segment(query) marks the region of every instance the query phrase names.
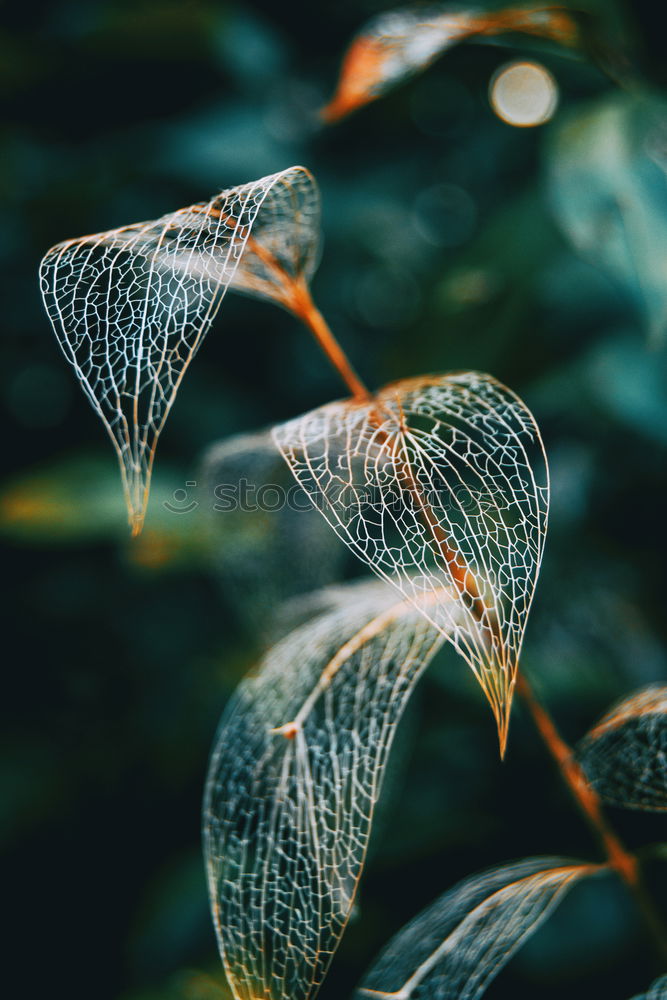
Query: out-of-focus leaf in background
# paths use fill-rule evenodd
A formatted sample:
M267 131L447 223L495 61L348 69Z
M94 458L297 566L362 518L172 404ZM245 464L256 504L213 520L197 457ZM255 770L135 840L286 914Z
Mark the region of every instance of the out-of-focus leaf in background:
M362 28L345 55L340 77L334 97L321 113L326 121L335 121L367 103L426 67L447 50L461 41L478 37L494 37L509 32L516 32L554 40L567 47L577 47L581 40L576 18L563 7L512 7L490 12L464 8L453 8L448 4L443 6L421 7L417 6L385 12Z
M201 477L210 529L210 557L227 597L250 630L266 629L284 601L319 589L340 579L345 555L344 547L313 507L306 493L294 480L269 431L228 437L210 446L201 459Z
M114 465L92 454L63 459L41 467L39 471L22 475L4 485L0 493L0 533L15 541L34 546L47 545L81 545L112 541L121 544L126 533L126 515ZM204 561L208 542L206 522L192 515L200 503L194 499L196 489L189 492L180 485L181 479L174 471L162 468L155 479L150 507L152 514L151 527L133 544L127 544L126 549L129 560L137 566L158 569L175 564Z
M549 150L548 173L552 201L557 219L576 249L608 273L636 303L641 310L651 343L663 341L667 329L667 105L661 96L614 94L568 116L557 132Z
M188 969L171 977L163 988L153 989L144 991L123 993L118 1000L232 1000L223 972L194 970Z

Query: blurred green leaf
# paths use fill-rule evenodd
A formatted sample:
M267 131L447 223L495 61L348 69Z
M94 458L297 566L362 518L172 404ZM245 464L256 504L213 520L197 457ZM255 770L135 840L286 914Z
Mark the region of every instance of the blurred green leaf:
M124 520L124 504L117 494L117 473L113 463L104 461L96 456L77 456L58 460L37 470L29 471L4 485L0 497L0 531L13 538L38 544L86 541L118 535Z
M144 896L130 945L134 966L158 979L189 960L198 950L200 940L209 926L208 904L205 875L199 850L193 849L182 855L170 858L165 866L159 869Z
M133 540L127 540L125 504L118 488L116 464L96 456L80 454L58 460L19 476L3 486L0 492L0 533L12 540L33 545L56 545L89 544L102 541L120 541L126 549L130 562L143 568L154 569L203 557L207 531L203 519L196 514L199 504L195 497L196 483L186 483L172 470L161 469L155 477L154 492L150 502L151 518L150 525L142 536Z
M210 531L210 558L224 588L227 600L233 605L241 621L254 631L274 624L277 611L285 600L316 591L339 580L346 555L345 548L314 508L306 492L297 484L268 430L228 437L209 446L202 457L200 475Z
M667 329L667 107L661 97L614 94L570 116L558 130L549 148L547 168L552 205L562 229L578 251L605 271L641 309L651 342L661 342Z
M121 1000L231 1000L231 994L224 979L222 972L207 972L199 970L184 970L171 977L164 987L122 994Z

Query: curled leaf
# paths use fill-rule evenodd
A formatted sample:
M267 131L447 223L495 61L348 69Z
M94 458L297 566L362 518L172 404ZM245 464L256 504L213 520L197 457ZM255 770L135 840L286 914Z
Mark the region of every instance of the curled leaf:
M221 955L235 996L244 1000L260 997L272 1000L311 1000L323 979L350 914L364 863L373 815L397 722L418 678L444 640L409 601L397 601L394 588L375 582L347 586L346 600L339 599L335 608L294 631L271 650L257 672L242 684L222 719L209 771L204 812L204 837L210 896Z
M275 176L278 180L271 184L263 198L238 266L233 276L231 286L236 291L267 300L291 310L295 308L295 300L302 295L318 265L321 248L320 216L321 210L319 189L312 175L304 167L294 167Z
M429 8L413 7L384 13L370 21L353 41L345 57L335 95L321 113L327 122L335 121L382 95L389 89L431 64L436 58L459 42L477 36L494 36L510 32L517 32L550 39L568 47L580 44L580 32L573 14L563 7L551 6L516 8L484 13L469 9L455 9L446 4Z
M577 746L577 757L595 791L605 802L627 808L659 812L667 811L667 686L651 686L619 702L586 736Z
M487 374L465 373L412 379L389 385L368 403L346 400L322 407L274 429L275 439L297 480L329 523L355 554L383 578L395 585L455 646L473 670L489 700L498 725L502 753L505 747L510 707L521 645L543 552L549 496L547 461L534 417L518 397ZM434 595L457 593L456 606L449 598L441 604ZM464 630L452 620L452 613L466 624Z
M319 204L315 182L304 168L296 167L223 192L206 203L199 203L150 221L60 243L49 250L41 262L40 279L44 302L61 347L108 432L118 456L132 533L140 532L144 519L157 441L184 374L214 318L228 286L285 303L288 285L306 280L316 265Z
M378 1000L408 1000L412 997L433 1000L476 1000L524 942L547 918L563 897L579 880L600 870L599 866L571 863L559 858L537 858L499 867L464 881L438 899L396 935L376 961L355 994L355 1000L372 997Z

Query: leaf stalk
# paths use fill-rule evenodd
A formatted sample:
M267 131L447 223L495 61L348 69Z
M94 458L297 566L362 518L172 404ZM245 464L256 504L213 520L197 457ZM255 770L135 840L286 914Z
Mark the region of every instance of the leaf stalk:
M638 858L624 844L612 828L604 814L600 798L590 784L572 749L562 738L551 715L535 694L525 675L520 672L517 676L516 690L532 718L545 746L556 765L563 780L609 861L610 866L615 870L631 891L661 962L667 963L667 929L648 892Z
M295 315L306 325L330 362L337 371L355 399L360 402L369 402L372 398L372 394L359 377L331 330L325 319L315 305L308 288L304 283L300 283L294 290L290 306Z

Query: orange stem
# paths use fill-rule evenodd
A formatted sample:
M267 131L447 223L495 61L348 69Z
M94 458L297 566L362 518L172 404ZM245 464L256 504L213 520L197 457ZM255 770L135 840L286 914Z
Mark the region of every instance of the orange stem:
M657 951L663 961L667 962L667 930L646 889L638 859L622 842L610 826L603 812L600 799L588 781L571 748L561 737L552 718L545 707L540 703L525 676L518 674L516 689L532 717L534 723L547 749L557 766L560 774L592 831L599 841L611 867L616 871L632 892Z
M357 374L332 332L325 319L315 305L305 282L294 287L290 305L292 310L310 330L321 348L331 363L338 372L356 400L360 401L369 401L373 396Z
M247 239L247 245L272 274L276 282L276 290L281 290L277 300L296 315L311 331L325 354L341 376L346 385L357 400L364 401L371 399L371 393L358 376L344 352L332 333L324 318L314 303L307 284L302 278L295 279L285 268L272 252L250 234ZM231 228L237 227L237 219L225 217L224 222ZM207 210L211 216L221 218L221 211L211 208ZM192 211L203 211L199 206L192 206Z

